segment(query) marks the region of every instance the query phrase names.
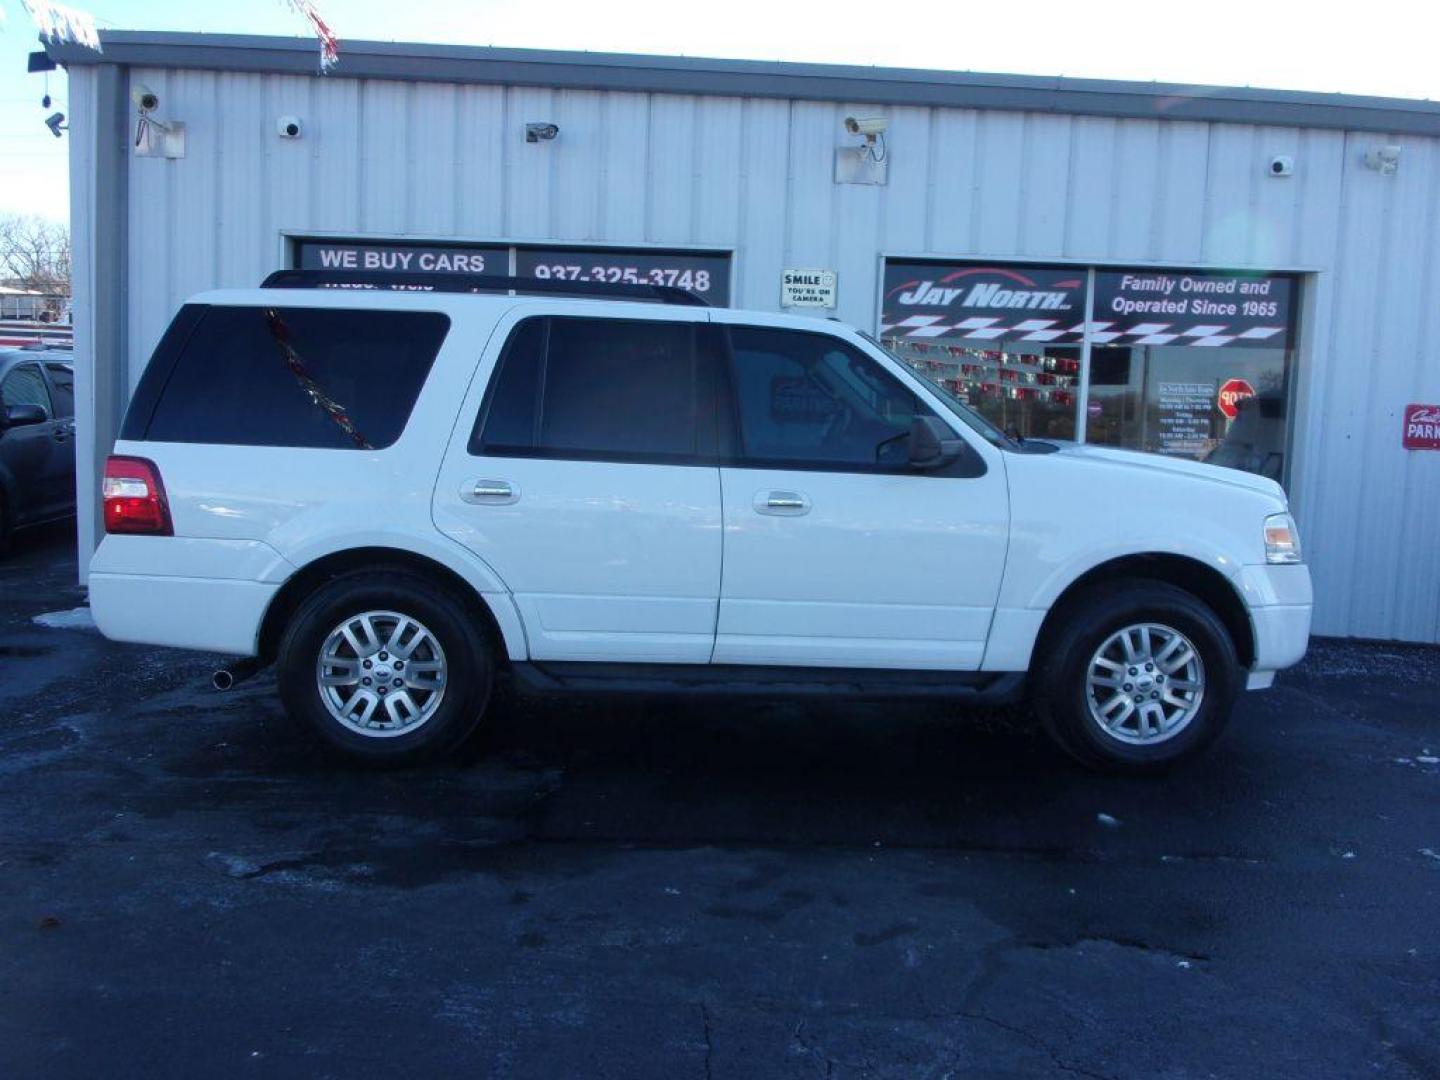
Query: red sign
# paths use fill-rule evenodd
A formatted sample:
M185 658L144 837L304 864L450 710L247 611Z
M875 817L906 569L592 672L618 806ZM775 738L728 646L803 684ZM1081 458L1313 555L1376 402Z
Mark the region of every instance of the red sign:
M1405 449L1440 450L1440 405L1408 404L1405 411L1403 429L1403 445Z
M1253 387L1247 380L1233 378L1226 381L1219 389L1217 400L1218 408L1228 418L1233 420L1237 415L1240 401L1255 396L1255 391Z

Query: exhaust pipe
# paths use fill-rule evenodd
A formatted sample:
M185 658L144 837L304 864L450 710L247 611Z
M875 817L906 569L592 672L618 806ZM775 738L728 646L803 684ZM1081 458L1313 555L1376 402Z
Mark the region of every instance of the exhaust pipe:
M220 692L228 691L238 684L254 675L265 665L256 657L241 657L215 670L211 678L213 688Z

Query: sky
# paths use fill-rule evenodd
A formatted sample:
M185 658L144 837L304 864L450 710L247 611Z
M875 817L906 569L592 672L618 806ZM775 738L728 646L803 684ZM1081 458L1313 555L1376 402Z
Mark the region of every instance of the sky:
M774 0L449 0L316 0L319 11L339 37L342 70L345 38L707 56L1251 86L1413 98L1440 98L1440 66L1434 51L1440 36L1440 6L1427 0L1370 0L1363 4L1330 0L963 0L907 0L885 4L819 0L787 4ZM0 212L34 213L60 221L68 217L66 158L68 137L54 138L42 122L49 111L66 109L64 71L49 75L52 110L40 106L46 77L25 73L26 55L40 46L20 0L0 2ZM281 0L70 0L70 6L91 11L101 29L142 29L305 36L306 24Z

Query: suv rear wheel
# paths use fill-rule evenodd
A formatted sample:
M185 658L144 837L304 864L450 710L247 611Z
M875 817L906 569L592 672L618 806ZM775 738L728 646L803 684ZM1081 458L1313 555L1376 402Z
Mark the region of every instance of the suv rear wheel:
M357 759L374 764L407 765L448 753L458 747L478 725L490 697L493 669L492 650L473 613L427 578L401 571L378 568L347 573L315 591L294 613L281 642L277 659L279 687L289 713L310 723L327 742Z
M1227 722L1241 679L1241 667L1231 638L1217 615L1194 595L1160 581L1123 581L1095 587L1068 603L1060 629L1040 644L1035 667L1035 705L1048 730L1062 748L1086 765L1120 771L1157 771L1201 752L1217 738Z

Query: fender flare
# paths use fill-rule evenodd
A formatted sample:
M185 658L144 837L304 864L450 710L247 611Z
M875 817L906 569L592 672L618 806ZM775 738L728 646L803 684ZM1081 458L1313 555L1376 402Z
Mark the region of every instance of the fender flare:
M278 636L276 619L296 602L296 589L303 597L306 584L321 566L387 559L400 563L437 568L445 577L458 580L487 611L509 661L528 660L528 642L520 616L509 590L491 568L469 551L409 533L397 534L380 529L357 534L326 537L287 552L286 560L294 568L276 592L257 631L256 654L263 655L271 649Z

